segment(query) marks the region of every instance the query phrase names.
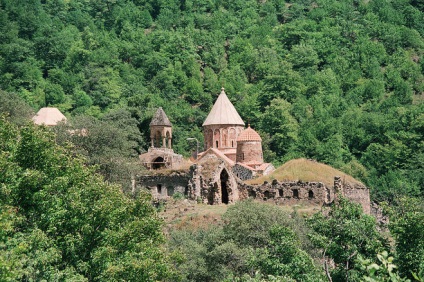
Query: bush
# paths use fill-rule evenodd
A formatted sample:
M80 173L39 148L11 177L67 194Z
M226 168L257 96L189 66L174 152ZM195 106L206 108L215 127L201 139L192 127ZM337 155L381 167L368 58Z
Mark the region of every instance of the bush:
M185 198L184 194L180 192L177 192L173 194L172 197L174 200L180 200L185 199Z

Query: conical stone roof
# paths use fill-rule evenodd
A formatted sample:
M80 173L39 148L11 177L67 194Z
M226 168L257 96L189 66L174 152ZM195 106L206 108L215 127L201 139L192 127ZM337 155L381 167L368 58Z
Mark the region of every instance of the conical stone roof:
M37 113L32 119L35 124L40 125L54 126L61 121L67 122L67 118L56 108L50 107L45 107L40 109Z
M210 112L202 126L213 125L239 125L244 126L244 123L233 105L228 98L223 87L220 94Z
M150 125L151 126L172 126L172 125L167 116L162 108L163 107L159 107L152 119Z

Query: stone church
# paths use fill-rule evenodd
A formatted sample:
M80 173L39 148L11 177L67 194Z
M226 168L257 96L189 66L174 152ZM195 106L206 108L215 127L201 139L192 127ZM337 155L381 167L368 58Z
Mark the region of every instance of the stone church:
M157 110L150 124L150 131L151 145L147 152L139 156L140 160L146 168L154 173L138 177L137 186L149 189L155 199L165 199L177 192L183 193L190 199L209 204L227 204L248 198L254 198L272 201L282 204L291 204L305 201L315 204L329 204L335 199L337 190L349 198L362 204L365 211L369 211L369 189L361 185L344 184L335 176L334 187L329 187L320 182L281 182L275 181L258 185L248 185L244 181L272 173L275 169L272 164L263 162L262 140L259 134L248 124L247 128L222 87L220 94L203 124L204 150L198 154L192 165L190 167L181 155L175 154L172 148L172 125L161 107ZM165 169L169 173L162 173Z

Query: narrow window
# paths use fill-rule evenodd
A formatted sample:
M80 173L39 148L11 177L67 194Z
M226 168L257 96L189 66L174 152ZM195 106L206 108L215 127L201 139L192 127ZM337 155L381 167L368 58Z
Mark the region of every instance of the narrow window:
M264 197L263 200L265 201L270 198L270 192L269 191L265 191L264 193Z
M234 147L234 141L231 141L231 146Z
M283 197L283 189L279 189L278 192L279 192L279 196L282 197Z
M252 198L256 198L256 192L251 190L248 191L248 196Z
M293 189L293 198L299 198L299 193L298 189Z
M314 197L314 194L312 190L309 190L308 194L308 198L311 199L315 198Z
M216 141L216 148L218 148L218 141Z
M244 153L242 153L242 160L246 159L245 158Z
M162 185L161 184L157 184L157 193L161 195L162 193Z
M174 187L172 186L168 187L167 188L167 195L169 196L173 196L174 192Z

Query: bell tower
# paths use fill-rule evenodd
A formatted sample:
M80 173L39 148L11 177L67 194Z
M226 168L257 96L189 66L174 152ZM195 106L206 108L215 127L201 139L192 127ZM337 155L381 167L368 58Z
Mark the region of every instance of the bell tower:
M172 125L164 111L160 106L151 121L150 125L150 129L151 147L154 148L163 148L172 149Z

